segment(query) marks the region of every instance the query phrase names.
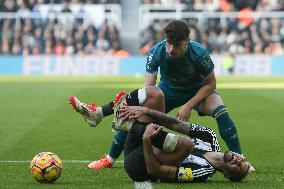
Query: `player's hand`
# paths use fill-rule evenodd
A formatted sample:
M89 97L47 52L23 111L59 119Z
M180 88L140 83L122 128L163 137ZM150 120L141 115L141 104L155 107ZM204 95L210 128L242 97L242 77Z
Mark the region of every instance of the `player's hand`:
M186 105L183 105L181 109L179 111L176 116L179 120L187 122L190 118L191 116L191 111L192 109L187 107Z
M156 136L163 128L163 127L152 123L150 124L148 124L142 138L144 140L150 140Z
M147 109L146 107L136 106L127 106L119 110L118 117L119 118L121 118L122 122L126 121L130 119L138 119L142 117Z

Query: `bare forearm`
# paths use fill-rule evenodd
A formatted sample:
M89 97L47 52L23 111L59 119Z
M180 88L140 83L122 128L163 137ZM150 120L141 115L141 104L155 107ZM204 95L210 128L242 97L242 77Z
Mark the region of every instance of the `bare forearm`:
M156 158L154 153L153 150L152 144L150 139L148 140L143 139L143 143L144 153L145 161L148 174L155 176L156 172L156 169L157 171L160 164Z
M214 92L215 88L214 86L210 85L205 85L201 87L194 97L193 97L185 104L191 109L197 104L207 97L208 96Z
M157 74L153 74L147 73L145 75L145 87L150 86L155 86L157 78Z
M158 160L155 153L154 153L151 141L151 139L147 139L143 138L143 145L145 162L148 174L154 176L167 180L172 181L174 181L176 177L176 173L177 167L175 166L166 165L162 165Z
M149 116L150 117L154 120L156 124L161 125L173 131L183 134L187 135L190 132L191 124L186 122L181 121L176 118L161 112L150 109L147 109L145 113L145 115Z
M190 99L186 104L187 107L191 109L197 104L203 100L208 96L213 93L216 88L216 80L214 72L211 72L208 76L203 79L204 84L198 91L193 98Z

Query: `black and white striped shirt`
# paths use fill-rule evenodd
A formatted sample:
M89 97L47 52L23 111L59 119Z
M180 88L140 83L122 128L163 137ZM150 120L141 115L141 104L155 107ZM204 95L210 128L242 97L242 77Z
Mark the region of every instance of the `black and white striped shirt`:
M197 125L193 124L191 128L191 132L188 136L192 138L193 139L195 143L195 147L193 151L182 163L178 168L182 172L181 174L177 176L177 179L182 182L184 177L183 172L187 177L186 182L203 182L207 180L210 176L214 175L216 171L212 165L210 163L203 155L207 152L218 152L220 151L220 147L217 139L216 134L212 129Z

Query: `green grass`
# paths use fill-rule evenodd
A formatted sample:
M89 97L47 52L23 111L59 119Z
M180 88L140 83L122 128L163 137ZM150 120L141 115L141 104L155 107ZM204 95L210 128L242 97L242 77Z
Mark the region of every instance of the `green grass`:
M102 78L62 78L18 77L0 77L0 84L0 161L7 160L30 160L40 151L50 151L56 153L64 160L94 160L107 153L113 136L110 126L111 118L107 118L96 128L89 128L79 115L73 111L68 103L68 96L75 95L87 102L91 102L95 99L98 104L108 103L121 88L127 91L143 86L143 78L118 77ZM284 188L283 158L284 154L284 121L283 117L284 109L284 77L267 78L227 77L218 79L218 84L222 87L217 90L222 96L237 126L243 150L248 159L256 168L256 172L252 174L242 183L233 183L225 180L221 174L216 174L209 182L202 184L182 184L154 183L153 188L280 188ZM88 163L64 163L63 175L53 184L46 185L37 183L29 174L29 163L0 163L0 188L7 188L11 189L18 188L98 188L134 188L134 184L124 171L122 162L115 164L114 168L97 171L85 168ZM207 117L198 117L196 113L192 113L192 122L200 123L217 130L215 121ZM239 86L248 84L260 83L257 87L241 89ZM272 82L280 84L270 88ZM224 143L220 140L222 148L225 149ZM238 83L237 88L232 85ZM227 84L223 89L222 84ZM124 160L122 155L119 160Z

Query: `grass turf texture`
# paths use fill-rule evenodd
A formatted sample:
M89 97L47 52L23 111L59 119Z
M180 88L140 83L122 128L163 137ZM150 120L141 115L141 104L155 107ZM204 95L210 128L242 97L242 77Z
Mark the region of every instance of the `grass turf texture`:
M0 171L0 188L61 188L134 188L134 184L124 171L122 162L115 164L114 168L97 171L86 168L87 162L65 162L63 166L63 174L55 183L46 185L38 183L30 176L29 167L29 162L3 162L4 160L23 161L31 160L38 152L49 151L56 153L63 160L94 160L107 153L113 137L110 126L111 117L104 119L97 128L89 128L80 116L76 114L68 103L68 95L75 95L87 102L91 102L95 99L98 105L109 102L119 90L124 89L128 92L143 85L143 78L135 78L114 77L106 78L60 78L0 77L0 97L1 101L0 110ZM184 184L154 183L152 188L247 188L284 188L283 158L284 134L283 120L284 104L284 78L279 77L269 78L241 78L231 77L229 78L218 78L218 91L222 96L238 128L239 135L244 153L248 159L256 167L256 172L252 174L242 183L233 183L225 180L219 172L211 180L203 184ZM199 117L194 112L190 121L208 126L217 131L216 121L208 117ZM219 138L223 151L225 147L223 141ZM122 155L119 160L124 160ZM170 113L175 114L176 110Z

